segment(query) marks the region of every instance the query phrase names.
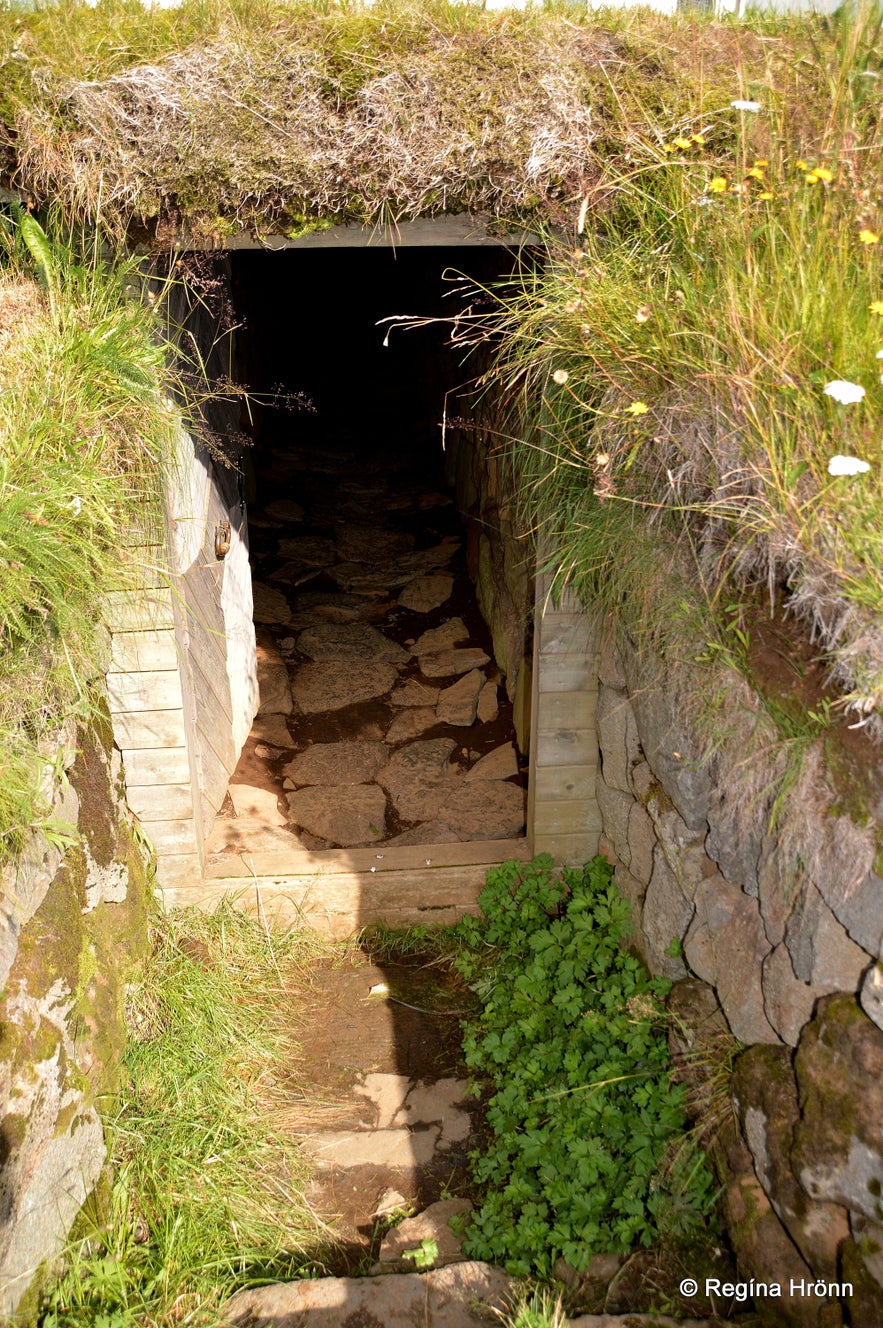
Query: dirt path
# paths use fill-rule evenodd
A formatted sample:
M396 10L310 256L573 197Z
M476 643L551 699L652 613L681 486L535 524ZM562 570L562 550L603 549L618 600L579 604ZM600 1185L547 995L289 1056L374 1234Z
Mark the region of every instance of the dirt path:
M471 1191L467 1170L467 1153L477 1145L477 1103L469 1096L460 1049L460 1013L469 1004L469 994L440 967L426 967L420 956L400 962L378 961L354 946L316 972L311 989L299 995L297 1038L303 1053L292 1077L299 1086L289 1114L289 1125L314 1160L316 1168L308 1199L313 1210L329 1225L337 1249L329 1256L329 1270L338 1274L367 1271L379 1257L383 1232L404 1214L418 1214L441 1200L461 1200L449 1207L463 1209ZM457 1251L443 1209L437 1238L443 1263L446 1249Z

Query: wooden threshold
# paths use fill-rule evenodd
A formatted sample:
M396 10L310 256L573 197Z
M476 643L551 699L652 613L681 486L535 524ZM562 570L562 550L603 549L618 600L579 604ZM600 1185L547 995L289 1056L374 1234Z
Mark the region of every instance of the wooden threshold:
M523 838L399 847L238 854L209 865L201 881L159 890L166 909L193 906L211 909L227 897L240 907L287 926L299 921L334 939L351 936L363 927L380 923L396 926L451 923L469 912L475 915L488 868L509 860L528 861L531 856L529 841Z

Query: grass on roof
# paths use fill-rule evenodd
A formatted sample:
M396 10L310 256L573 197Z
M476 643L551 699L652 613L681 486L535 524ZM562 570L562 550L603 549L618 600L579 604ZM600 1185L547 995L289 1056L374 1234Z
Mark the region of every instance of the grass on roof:
M764 20L757 25L664 17L645 10L596 11L565 4L490 13L477 4L383 3L372 5L187 0L175 9L146 8L132 0L102 0L93 7L82 2L0 10L0 151L6 146L8 179L36 200L58 199L68 215L164 243L184 233L212 240L246 228L295 234L339 220L369 223L470 209L534 225L573 222L587 194L602 202L604 180L650 132L716 101L738 67L744 82L764 78L771 58L792 69L790 95L804 107L815 91L802 60L821 28Z

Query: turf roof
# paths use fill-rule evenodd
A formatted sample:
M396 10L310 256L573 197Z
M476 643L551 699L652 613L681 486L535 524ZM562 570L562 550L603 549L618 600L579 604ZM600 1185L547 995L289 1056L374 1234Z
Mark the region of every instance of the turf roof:
M55 200L66 215L167 244L183 232L219 242L242 229L295 235L342 221L371 224L466 211L533 225L575 220L586 196L603 206L603 179L611 164L623 165L635 135L662 134L697 96L691 59L699 42L712 98L716 79L729 91L734 59L756 63L764 52L756 34L715 25L679 24L648 13L591 22L583 10L488 12L472 5L347 9L295 4L186 4L173 12L106 0L94 9L81 3L47 7L30 14L0 8L0 150L5 158L5 179L39 204Z

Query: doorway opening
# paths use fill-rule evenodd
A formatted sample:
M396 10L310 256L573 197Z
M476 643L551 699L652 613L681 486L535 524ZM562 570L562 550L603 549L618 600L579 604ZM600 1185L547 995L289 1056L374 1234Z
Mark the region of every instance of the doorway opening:
M245 466L261 705L208 843L210 864L250 854L375 850L378 864L388 851L446 845L452 862L460 845L479 845L524 839L528 761L516 742L510 695L475 594L477 532L466 529L442 446L445 412L471 374L448 344L450 327L434 322L407 329L387 320L403 315L448 319L462 305L463 275L484 287L510 275L517 260L505 247L244 251L230 255L240 377L253 395Z

